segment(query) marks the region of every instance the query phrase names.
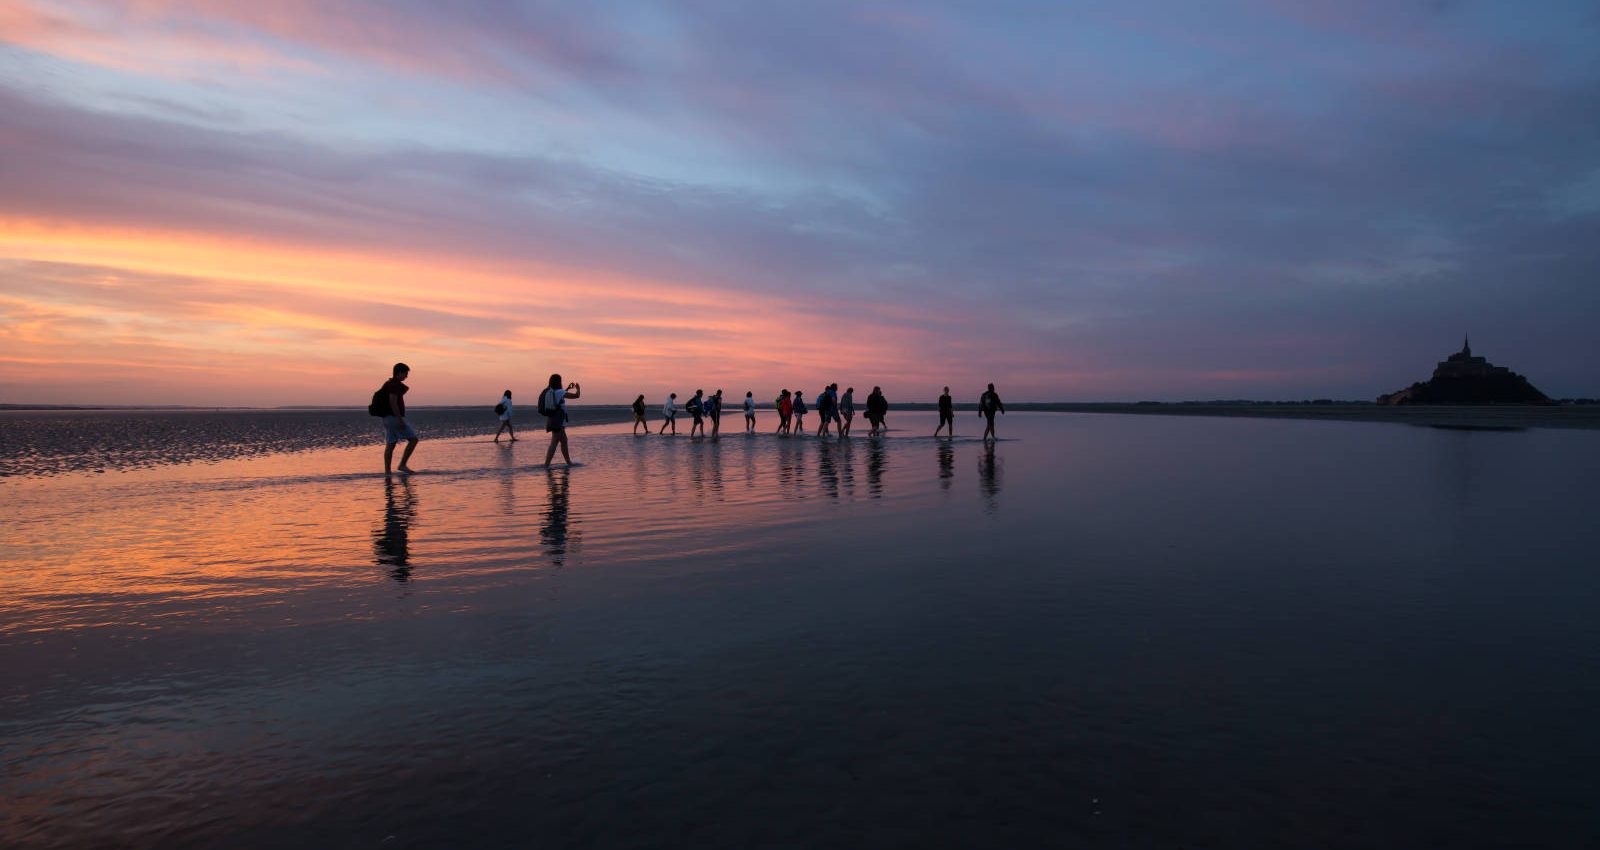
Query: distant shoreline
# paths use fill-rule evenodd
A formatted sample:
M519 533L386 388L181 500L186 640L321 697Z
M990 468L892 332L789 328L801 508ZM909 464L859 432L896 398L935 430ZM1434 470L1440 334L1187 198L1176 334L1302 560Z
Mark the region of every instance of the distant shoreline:
M1130 402L1036 403L1020 402L1007 405L1010 411L1256 418L1380 422L1447 428L1494 429L1551 428L1600 430L1600 404L1461 406L1418 405L1386 406L1369 403L1249 402ZM163 406L137 407L0 404L0 411L33 412L183 412L226 412L363 411L359 408L306 406L269 408ZM583 405L577 410L626 414L628 405ZM891 414L896 411L932 411L937 407L930 403L893 404ZM612 416L579 415L574 416L574 424L591 424L596 417L615 422ZM417 406L418 412L431 409L446 410L471 409L468 405ZM658 407L650 408L649 419L660 420ZM976 409L971 405L957 405L958 410L970 413ZM757 408L770 415L773 409L768 405ZM725 415L739 414L737 408L729 408Z

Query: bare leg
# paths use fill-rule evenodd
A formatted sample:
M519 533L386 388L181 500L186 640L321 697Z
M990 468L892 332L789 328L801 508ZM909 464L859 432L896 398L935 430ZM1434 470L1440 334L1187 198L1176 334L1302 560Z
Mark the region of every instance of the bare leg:
M416 437L408 440L407 445L402 455L399 466L399 471L408 473L415 472L408 465L409 460L418 443ZM391 452L393 447L391 445Z
M392 459L396 444L394 443L388 443L385 448L384 457L384 467L386 476L391 473Z

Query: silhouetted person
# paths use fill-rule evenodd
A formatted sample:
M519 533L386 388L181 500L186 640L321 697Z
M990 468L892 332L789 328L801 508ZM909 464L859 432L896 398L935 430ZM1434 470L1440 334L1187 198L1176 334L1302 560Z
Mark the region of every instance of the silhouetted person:
M753 399L753 391L748 391L743 405L745 420L746 433L754 433L756 425L755 403Z
M633 434L637 436L639 426L643 425L646 436L650 433L646 418L646 408L644 395L640 394L632 404L632 410L634 415Z
M839 410L842 417L842 422L840 428L840 438L848 437L855 412L855 408L853 396L853 387L849 387L845 391L840 401Z
M792 416L792 401L790 392L785 387L774 401L779 417L779 424L775 432L779 434L786 434L790 431Z
M547 468L552 461L555 451L559 446L565 463L571 464L566 428L568 420L565 404L568 399L579 399L581 390L580 386L574 382L562 387L562 377L558 374L551 374L547 388L540 394L539 411L546 416L546 431L552 435L544 464Z
M495 410L500 420L500 425L493 440L498 443L501 431L510 432L510 441L516 441L514 430L511 423L513 409L512 390L506 389L496 406Z
M995 425L994 418L997 412L1004 414L1005 410L1003 403L994 388L994 384L990 382L985 393L980 397L979 406L979 414L987 419L983 439L995 438Z
M404 438L407 442L398 467L399 471L408 474L415 471L409 467L408 462L418 443L416 431L407 423L404 397L409 388L404 382L410 371L406 363L395 363L392 369L392 376L375 395L373 406L382 413L385 436L384 468L386 476L391 473L392 458L396 444ZM387 407L379 407L380 403Z
M690 436L693 437L697 431L704 437L704 425L705 401L703 389L697 389L694 395L686 405L686 409L692 417L692 422Z
M407 582L411 574L409 547L409 527L415 516L415 499L408 479L403 478L397 483L392 479L385 482L385 508L381 524L373 532L373 545L376 565L389 568L389 575L398 582Z
M659 432L661 434L666 434L669 426L671 427L671 432L674 436L676 433L675 421L677 413L676 393L670 393L663 406L663 411L664 421Z
M819 421L817 436L820 437L826 434L836 415L829 389L826 385L816 398L816 405Z
M885 423L888 406L887 399L882 395L881 387L875 386L868 397L866 407L866 416L871 427L869 434L875 436L886 431Z
M954 424L953 409L953 401L950 393L950 389L947 385L938 400L939 424L933 435L938 436L941 429L948 427L948 436L954 437L953 428Z
M792 396L792 411L794 419L793 432L803 436L805 432L803 419L807 412L807 408L803 396L803 391L797 389Z
M712 427L712 431L711 436L714 438L718 437L720 428L720 416L722 404L723 391L719 388L709 400L707 407L707 412L711 421Z

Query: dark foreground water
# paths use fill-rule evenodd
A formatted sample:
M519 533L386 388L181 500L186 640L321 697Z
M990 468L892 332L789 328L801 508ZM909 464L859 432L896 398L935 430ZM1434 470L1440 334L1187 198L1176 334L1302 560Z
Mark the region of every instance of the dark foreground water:
M1044 414L1006 416L1000 444L920 438L933 419L905 413L890 438L837 443L731 435L717 443L627 436L625 425L575 431L579 469L538 471L544 442L425 441L415 460L427 473L390 484L374 474L378 448L318 450L202 465L0 480L0 847L931 847L1594 847L1600 840L1600 531L1600 437L1583 431L1465 432L1370 424Z

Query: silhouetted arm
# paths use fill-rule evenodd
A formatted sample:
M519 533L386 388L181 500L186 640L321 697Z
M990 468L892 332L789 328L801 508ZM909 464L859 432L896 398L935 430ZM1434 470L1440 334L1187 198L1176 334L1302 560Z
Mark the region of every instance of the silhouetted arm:
M388 394L390 409L390 414L395 416L403 421L404 416L401 412L401 402L399 396L393 392Z

